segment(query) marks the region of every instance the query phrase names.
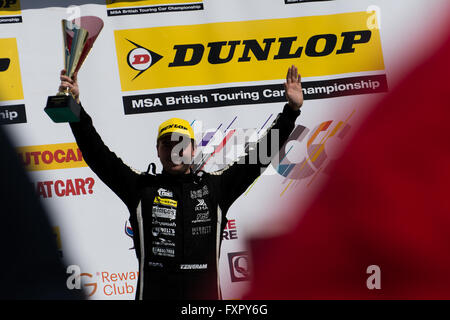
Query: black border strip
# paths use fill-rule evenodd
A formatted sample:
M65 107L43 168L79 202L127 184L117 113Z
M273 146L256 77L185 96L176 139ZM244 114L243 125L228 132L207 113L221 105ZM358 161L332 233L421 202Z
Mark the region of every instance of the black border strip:
M22 23L23 21L22 16L0 16L0 24L7 24L18 23ZM12 20L14 21L11 21Z
M197 109L241 105L272 103L281 103L286 101L283 90L284 90L283 84L273 84L269 85L246 86L199 90L155 93L151 94L122 96L125 115L134 114L168 111L187 109ZM378 75L363 76L326 80L301 82L304 90L304 100L322 99L345 96L385 92L388 91L386 74ZM154 102L159 101L160 106ZM228 94L232 98L227 98ZM197 101L193 101L196 96ZM205 97L203 100L199 97Z
M10 124L25 123L27 122L26 110L24 104L19 104L21 105L8 105L0 106L0 125ZM11 116L16 116L12 119L10 119Z

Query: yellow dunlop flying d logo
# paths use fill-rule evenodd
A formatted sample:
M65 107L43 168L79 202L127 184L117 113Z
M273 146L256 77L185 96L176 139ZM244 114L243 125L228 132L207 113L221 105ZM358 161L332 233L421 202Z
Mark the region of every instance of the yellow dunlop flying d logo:
M166 198L162 198L158 196L156 196L154 200L154 204L158 204L161 205L170 206L176 208L177 208L177 201L175 200Z
M61 144L44 145L34 146L17 147L17 152L19 155L26 170L30 171L64 169L71 168L87 167L87 165L83 159L82 154L76 143L65 143Z
M21 11L20 0L0 0L0 16L3 15L17 15L21 14Z
M20 100L24 99L20 68L19 63L19 59L16 40L15 38L7 38L5 39L0 39L0 101L15 100Z
M154 5L167 4L181 4L198 3L204 1L202 0L148 0L136 1L114 0L106 0L107 9L108 8L120 8L125 7L146 6Z
M292 64L299 65L302 76L308 77L366 71L384 70L384 66L379 31L375 29L370 30L367 26L368 18L373 19L373 13L356 12L340 14L292 18L177 26L122 30L115 30L115 38L122 91L129 91L173 87L217 84L280 79L280 74Z

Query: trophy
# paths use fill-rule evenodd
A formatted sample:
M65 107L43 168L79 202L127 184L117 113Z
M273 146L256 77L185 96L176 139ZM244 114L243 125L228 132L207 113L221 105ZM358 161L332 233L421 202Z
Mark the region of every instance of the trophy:
M87 56L104 25L103 21L99 18L94 16L83 16L72 21L62 20L62 24L64 44L64 64L67 76L71 78L80 68ZM48 97L47 104L44 110L53 121L57 123L66 122L78 122L81 108L70 92L69 88L64 89L53 96Z

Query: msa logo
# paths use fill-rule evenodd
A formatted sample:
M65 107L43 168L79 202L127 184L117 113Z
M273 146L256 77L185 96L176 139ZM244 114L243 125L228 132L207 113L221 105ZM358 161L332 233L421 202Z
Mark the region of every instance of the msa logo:
M164 57L135 43L127 39L131 43L137 47L130 51L127 57L127 61L129 66L134 70L139 71L137 75L133 78L133 80L140 76L141 74Z
M0 72L4 72L4 71L8 70L10 63L10 59L6 58L0 58Z

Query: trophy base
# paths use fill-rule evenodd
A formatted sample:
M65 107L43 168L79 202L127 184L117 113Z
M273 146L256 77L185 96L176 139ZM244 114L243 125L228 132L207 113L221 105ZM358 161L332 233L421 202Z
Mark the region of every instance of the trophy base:
M55 123L76 122L80 122L80 112L81 108L80 106L71 95L57 95L48 97L47 104L44 110L48 115Z

